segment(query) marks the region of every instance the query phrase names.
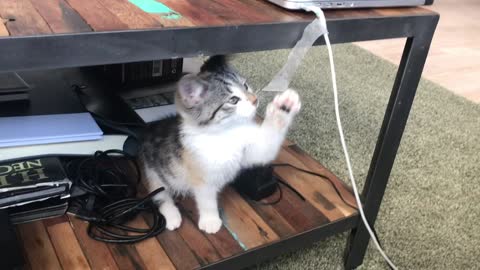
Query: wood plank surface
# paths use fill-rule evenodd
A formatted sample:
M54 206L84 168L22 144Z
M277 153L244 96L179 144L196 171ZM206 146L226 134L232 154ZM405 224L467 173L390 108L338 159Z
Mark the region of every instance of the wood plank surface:
M133 29L162 27L162 24L157 20L156 20L141 10L136 6L127 1L123 0L98 0L102 5L130 28Z
M212 244L191 220L187 217L183 217L182 221L182 225L177 229L179 234L183 239L189 248L199 261L201 265L206 265L218 261L221 257L220 255Z
M296 11L287 11L283 8L271 3L267 1L263 1L241 0L236 0L246 5L245 9L253 9L257 10L270 17L272 21L283 22L287 22L296 21L300 19L305 18L305 13L301 11L300 12Z
M97 0L90 0L86 1L80 0L66 0L72 8L74 8L92 28L96 31L123 30L130 29L127 24L123 23L117 16L112 13L107 9Z
M207 24L211 26L225 25L225 21L220 14L211 13L206 10L203 6L195 5L195 0L187 0L183 1L173 0L162 0L162 3L166 4L167 6L171 6L175 7L175 11L179 12L183 16L189 19L193 24L198 26Z
M275 205L262 205L257 202L251 201L247 201L250 205L258 214L277 234L281 238L290 236L296 233L297 231L276 209ZM279 190L278 189L271 197L276 199L279 195ZM287 191L281 186L278 187L281 189L283 194ZM262 200L262 202L267 202L267 200Z
M172 10L170 13L159 13L144 11L146 12L151 16L158 21L165 27L182 27L195 26L195 22L194 24L187 16L185 16L175 8L171 8L173 7L169 5L166 6ZM198 7L198 3L191 3L190 6L194 7ZM166 1L162 1L163 4L168 4L164 2ZM177 5L172 5L175 6Z
M330 183L317 177L302 173L288 167L275 169L277 177L289 183L306 198L305 202L291 190L281 184L282 198L278 203L271 205L263 205L243 199L232 187L228 187L219 195L219 207L224 224L217 234L208 234L198 229L198 212L193 198L182 198L177 202L183 218L182 225L175 231L165 230L157 236L136 244L107 244L93 240L86 234L87 224L71 216L59 218L18 226L27 258L32 269L151 269L195 269L209 265L231 257L240 256L246 251L268 245L282 239L291 237L356 214L355 210L340 200ZM286 162L313 171L328 175L344 196L351 201L349 188L337 178L292 142L287 142L283 148L277 162ZM151 215L146 213L129 223L133 227L145 227L151 223ZM277 189L277 193L261 201L266 202L275 200L280 193ZM145 189L140 185L139 196L145 196Z
M5 24L6 24L8 20L5 19L0 16L0 37L3 36L9 36L9 33L7 29Z
M196 256L192 252L189 247L184 240L177 231L172 231L166 230L158 235L157 238L171 260L174 264L177 269L195 269L200 267L200 263Z
M220 206L223 210L223 217L224 225L230 232L235 234L239 241L248 249L260 246L274 241L279 239L279 237L255 211L247 202L243 200L239 194L233 191L231 187L227 187L222 193L220 197Z
M134 245L141 258L146 268L144 269L152 270L161 269L170 270L174 270L175 267L169 258L164 250L160 245L156 238L150 238ZM129 223L130 226L138 228L147 228L147 224L143 218L144 217L137 217L135 220Z
M328 219L322 214L312 205L307 201L309 200L304 201L296 194L288 188L283 185L278 186L282 189L282 199L277 203L273 205L262 205L251 201L250 204L262 217L273 228L281 232L280 235L282 238L297 233L308 230L320 225L328 222ZM293 230L285 232L285 229ZM275 195L270 196L274 197Z
M118 267L122 270L137 269L146 269L146 266L137 250L136 249L135 245L131 244L107 244L107 246L110 250L116 262Z
M23 224L17 226L26 255L32 270L42 270L47 269L51 270L62 269L48 234L42 221L37 221L29 223Z
M48 25L42 17L36 10L29 0L0 0L0 15L3 19L7 20L6 26L11 36L24 36L29 35L48 34L52 32Z
M0 0L0 15L5 19L14 18L20 22L7 21L7 29L11 28L10 36L25 35L40 35L50 33L52 29L54 33L73 33L89 31L89 27L95 31L99 31L160 28L171 27L189 27L196 26L201 27L229 25L243 25L265 23L273 23L311 21L314 17L311 13L300 11L291 11L283 9L267 1L251 0L165 0L154 2L150 0L140 1L118 0L51 0L47 1L29 0ZM325 12L327 20L346 19L351 20L369 18L377 18L405 16L421 16L432 15L432 12L422 8L404 8L398 9L330 10ZM163 10L148 7L147 1L168 7Z
M331 221L340 219L352 215L355 211L341 200L329 182L321 178L312 176L289 167L279 167L274 170L287 182L303 195L306 199ZM303 160L298 160L299 157L292 154L290 148L285 151L281 151L277 161L280 163L288 163L307 170L314 171L325 174L328 173L319 165L314 167L305 165Z
M45 19L47 23L54 33L71 33L88 32L92 31L92 30L79 14L74 10L63 0L47 0L41 1L35 0L31 0L31 2L41 16Z
M103 243L96 241L89 237L87 233L87 229L88 223L81 220L72 216L68 216L70 222L73 228L80 245L92 269L115 270L119 269L107 245Z
M209 234L202 232L203 234L212 245L215 249L218 254L223 258L227 258L243 251L243 249L226 228L223 225L219 232L213 234ZM182 215L186 218L190 219L193 224L197 226L199 218L198 213L195 202L192 198L186 198L180 201L180 207L182 211Z
M190 249L188 245L179 233L178 229L177 231L170 231L166 229L161 233L156 238L167 255L171 261L177 269L195 269L201 266L198 258L196 256ZM139 186L138 192L140 197L144 197L147 195L147 191L143 184ZM147 224L152 224L152 216L144 213L143 217Z
M53 246L63 269L70 269L74 270L91 269L82 251L82 250L66 216L63 216L45 220L44 223Z
M356 206L356 201L353 195L353 192L351 188L347 186L344 182L340 180L331 172L318 163L317 161L310 156L297 145L290 145L289 147L285 148L287 152L291 153L293 156L302 162L313 172L320 172L327 177L332 180L329 184L334 185L341 195L344 200L345 198L346 204L342 199L337 201L347 207L351 211L347 211L348 215L355 212L351 205ZM340 199L338 195L336 199Z

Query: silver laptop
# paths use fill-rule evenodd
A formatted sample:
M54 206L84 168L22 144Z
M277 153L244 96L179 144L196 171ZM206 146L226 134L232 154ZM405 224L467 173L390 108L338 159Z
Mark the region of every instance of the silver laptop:
M333 9L356 8L363 8L386 7L416 6L425 5L429 5L433 3L433 0L349 0L343 1L321 0L267 0L288 9L300 9L307 5L314 5L319 7L323 9Z

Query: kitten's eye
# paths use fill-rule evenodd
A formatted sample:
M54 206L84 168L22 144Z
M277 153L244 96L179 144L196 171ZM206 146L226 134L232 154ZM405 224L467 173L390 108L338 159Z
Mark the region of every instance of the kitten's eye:
M235 105L236 104L237 104L240 99L239 97L234 96L230 98L228 102Z

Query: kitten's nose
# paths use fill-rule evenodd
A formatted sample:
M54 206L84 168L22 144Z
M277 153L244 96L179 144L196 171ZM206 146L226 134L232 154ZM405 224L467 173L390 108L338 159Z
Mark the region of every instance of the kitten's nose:
M258 101L258 99L256 95L252 94L248 96L248 98L250 102L254 105L257 105Z

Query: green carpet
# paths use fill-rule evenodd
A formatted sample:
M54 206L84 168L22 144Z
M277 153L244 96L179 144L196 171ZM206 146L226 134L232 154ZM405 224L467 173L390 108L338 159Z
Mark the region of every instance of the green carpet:
M469 102L428 81L423 80L420 85L403 138L376 225L376 229L387 252L400 269L480 269L480 184L480 106ZM397 67L353 45L337 45L334 50L343 123L356 177L362 186L365 178ZM289 137L343 179L347 179L347 172L339 141L335 122L327 54L325 46L310 50L291 87L299 91L303 106ZM310 247L281 257L256 267L260 269L342 269L342 255L346 241L346 234L329 238ZM288 54L287 50L236 55L233 63L255 88L263 87L282 66ZM378 252L370 245L364 263L360 269L387 269ZM272 97L263 93L263 105Z

